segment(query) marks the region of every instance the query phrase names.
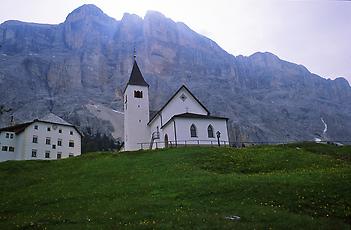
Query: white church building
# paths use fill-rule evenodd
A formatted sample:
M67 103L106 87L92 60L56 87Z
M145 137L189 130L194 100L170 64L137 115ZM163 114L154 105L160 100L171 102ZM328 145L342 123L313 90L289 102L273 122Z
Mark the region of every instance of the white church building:
M229 118L215 116L211 116L208 110L191 92L185 85L181 86L165 104L154 116L150 117L149 112L149 85L144 79L135 59L130 78L125 88L124 93L124 151L159 148L183 145L225 145L229 143L227 122Z
M57 116L51 113L40 119L36 119L32 121L7 127L0 129L0 161L13 160L48 160L66 158L81 155L81 142L82 134L76 127Z

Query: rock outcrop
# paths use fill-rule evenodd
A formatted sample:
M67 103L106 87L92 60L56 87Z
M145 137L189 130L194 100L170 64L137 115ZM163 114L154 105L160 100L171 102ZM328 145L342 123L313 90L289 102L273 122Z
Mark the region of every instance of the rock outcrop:
M181 84L187 85L202 102L216 115L226 116L230 118L230 131L232 140L249 141L277 141L310 140L321 135L334 140L351 140L351 89L346 79L327 80L309 72L305 67L282 60L270 53L256 53L248 57L230 55L213 41L193 31L183 23L177 23L157 12L148 11L144 18L131 14L126 14L118 21L106 15L94 5L83 5L69 14L65 22L58 25L48 25L11 21L0 24L0 104L12 109L11 114L15 116L16 121L28 120L52 112L77 125L84 131L112 134L116 137L123 132L114 129L121 129L123 122L121 114L113 111L122 111L122 91L130 74L134 47L137 51L137 59L146 80L150 85L151 110L157 110ZM3 127L9 120L10 113L4 113L0 118ZM328 124L328 132L323 134L324 125L321 118Z

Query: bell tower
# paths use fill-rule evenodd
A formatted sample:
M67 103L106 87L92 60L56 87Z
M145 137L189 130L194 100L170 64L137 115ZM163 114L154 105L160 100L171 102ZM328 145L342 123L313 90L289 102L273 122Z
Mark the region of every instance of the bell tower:
M148 125L149 119L149 85L144 79L136 61L136 56L134 52L134 61L131 74L128 82L125 88L124 93L124 147L125 151L137 150L141 148L140 143L147 143L150 139L150 129Z

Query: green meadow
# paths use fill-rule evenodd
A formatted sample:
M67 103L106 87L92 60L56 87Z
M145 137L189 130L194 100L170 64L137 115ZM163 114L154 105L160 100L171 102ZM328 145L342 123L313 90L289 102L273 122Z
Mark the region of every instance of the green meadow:
M229 148L211 148L201 147L173 148L150 151L89 153L78 157L54 161L13 161L0 163L0 229L270 229L351 229L351 146L338 147L329 145L307 143L299 144L249 147L241 149Z

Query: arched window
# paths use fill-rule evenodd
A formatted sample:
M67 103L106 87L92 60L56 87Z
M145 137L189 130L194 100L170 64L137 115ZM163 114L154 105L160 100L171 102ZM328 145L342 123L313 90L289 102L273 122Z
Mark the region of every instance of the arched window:
M143 96L142 91L134 91L134 97L137 98L142 98Z
M209 125L208 128L207 132L208 130L208 138L214 138L214 134L212 125Z
M197 137L197 132L196 127L193 123L190 128L190 131L191 137Z

